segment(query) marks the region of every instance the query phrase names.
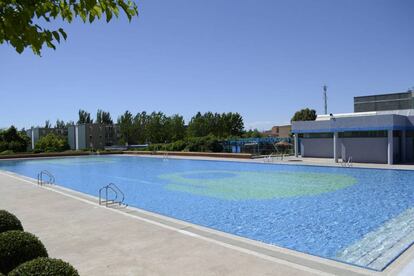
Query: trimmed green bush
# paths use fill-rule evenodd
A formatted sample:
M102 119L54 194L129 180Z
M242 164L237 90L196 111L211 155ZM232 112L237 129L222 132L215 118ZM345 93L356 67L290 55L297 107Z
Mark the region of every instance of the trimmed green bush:
M5 210L0 210L0 233L12 230L19 230L23 231L23 228L21 223L19 219L13 214L12 214Z
M26 232L13 230L14 231L9 231L0 233L0 273L6 274L21 264L39 257L48 257L48 253L44 246L38 238L32 234Z
M26 262L22 264L9 273L8 276L52 276L79 276L77 270L70 264L59 259L46 258L38 258L31 261Z
M42 137L36 142L35 147L35 151L38 152L58 152L67 150L70 148L66 138L63 137L59 135L52 133L50 133L45 136Z

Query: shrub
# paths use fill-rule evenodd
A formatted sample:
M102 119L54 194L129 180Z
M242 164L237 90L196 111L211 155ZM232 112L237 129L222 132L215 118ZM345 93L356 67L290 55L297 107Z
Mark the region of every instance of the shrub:
M48 254L44 246L39 239L35 236L31 234L26 232L13 230L14 231L9 231L0 233L0 272L5 274L9 272L19 265L23 263L34 259L40 257L48 257Z
M0 210L0 233L12 230L19 230L23 231L23 228L21 223L19 219L14 215L4 210Z
M211 135L207 135L209 136L199 137L192 137L187 139L187 145L185 149L184 148L185 151L198 152L219 152L223 151L223 148L219 140L215 137Z
M24 276L28 275L45 276L79 276L79 275L76 269L68 263L58 259L47 258L41 257L24 263L19 266L9 273L8 276Z
M53 133L50 133L45 136L41 137L37 142L35 146L35 151L38 152L51 152L64 151L70 148L66 139L60 136Z
M0 154L1 155L11 155L15 153L14 151L10 150L3 150L5 151L1 151Z
M223 152L223 147L221 144L219 139L211 135L201 137L190 137L185 140L179 140L172 143L164 144L152 144L148 146L145 150L154 151L179 151L202 152Z

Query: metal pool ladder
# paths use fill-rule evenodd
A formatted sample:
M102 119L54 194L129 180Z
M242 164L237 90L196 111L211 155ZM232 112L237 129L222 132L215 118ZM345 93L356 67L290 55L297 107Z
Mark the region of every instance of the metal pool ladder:
M55 182L55 176L54 178L53 174L46 170L42 170L37 176L37 182L39 185L48 184L54 184ZM44 181L43 177L46 176L49 178L45 181Z
M343 167L352 167L353 165L352 156L350 156L346 162L346 160L342 160L341 165Z
M109 207L113 205L117 205L127 207L128 205L124 203L125 197L124 193L120 190L118 186L113 183L109 183L109 184L100 188L99 193L99 205L104 205L107 207Z

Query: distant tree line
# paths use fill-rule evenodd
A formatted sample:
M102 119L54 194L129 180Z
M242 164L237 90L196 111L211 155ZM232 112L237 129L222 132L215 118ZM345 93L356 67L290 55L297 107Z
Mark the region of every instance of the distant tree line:
M244 125L242 116L237 113L215 113L209 112L202 114L200 112L193 116L186 127L184 119L181 115L176 114L168 116L161 112L153 112L149 114L144 111L133 115L131 112L127 111L118 118L117 122L120 128L122 138L124 143L133 144L156 143L169 143L192 137L198 137L213 136L219 138L227 138L231 136L241 136L244 132Z
M190 119L187 126L182 115L176 114L169 116L161 112L156 112L148 113L144 111L133 114L129 111L125 111L122 115L117 118L116 122L119 126L121 140L119 142L122 144L150 144L148 150L221 151L220 141L231 138L254 138L263 137L262 133L256 129L245 131L243 117L238 113L231 112L225 113L217 113L209 112L203 113L199 112ZM0 130L0 153L9 152L23 152L27 150L31 142L24 129L19 131L13 126L5 130ZM50 133L40 139L35 146L35 151L60 151L68 149L67 139L58 135ZM96 114L96 119L94 120L89 112L81 109L78 113L78 117L77 124L85 124L89 123L104 124L102 125L115 123L109 112L99 109ZM312 109L306 108L296 112L291 121L312 120L316 120L316 111ZM73 121L66 122L58 119L53 127L48 119L43 127L48 128L54 127L62 129L75 124Z

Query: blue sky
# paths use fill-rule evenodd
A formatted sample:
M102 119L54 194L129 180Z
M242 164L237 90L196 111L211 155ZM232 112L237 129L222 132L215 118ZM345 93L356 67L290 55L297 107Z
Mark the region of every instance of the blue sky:
M380 93L405 91L414 86L414 33L412 24L414 0L350 0L344 1L322 0L232 0L175 0L145 0L137 2L141 15L130 23L123 17L108 24L102 21L91 25L78 22L63 26L68 35L68 40L59 45L56 51L45 49L42 57L33 56L30 49L20 56L9 45L0 45L0 128L13 124L20 127L43 124L46 119L76 120L78 108L89 110L94 116L98 108L109 110L114 118L126 110L134 112L159 110L168 114L181 113L188 121L197 111L238 112L244 116L246 127L265 129L273 125L287 123L296 110L306 107L314 108L319 113L323 113L322 84L328 84L329 113L353 112L353 96Z

